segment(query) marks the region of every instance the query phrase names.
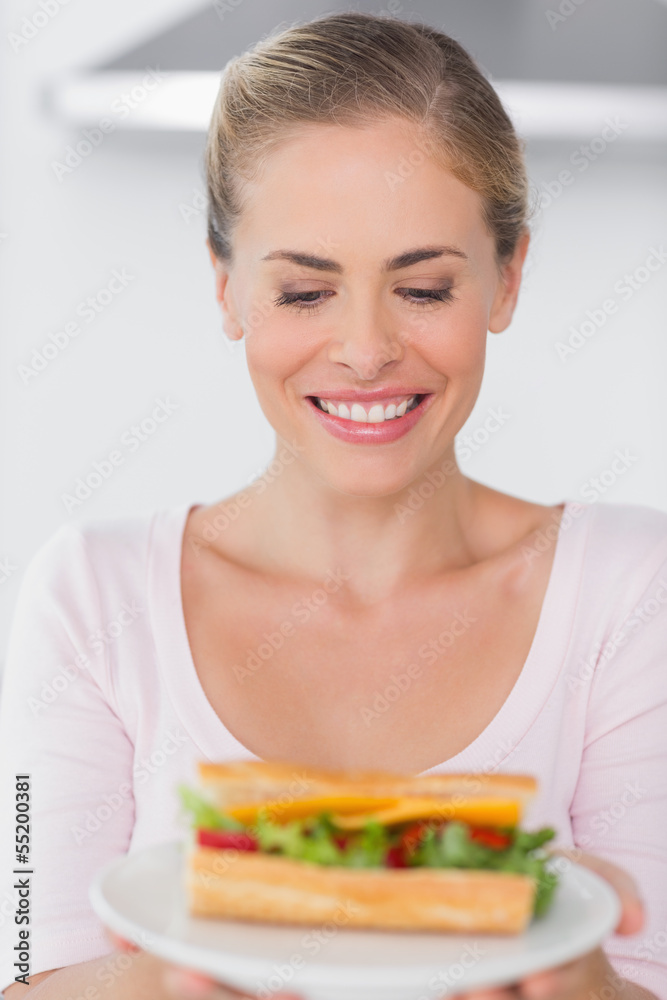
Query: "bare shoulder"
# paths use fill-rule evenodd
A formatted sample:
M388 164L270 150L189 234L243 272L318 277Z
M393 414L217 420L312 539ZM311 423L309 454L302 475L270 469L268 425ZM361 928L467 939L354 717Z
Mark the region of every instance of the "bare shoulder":
M555 538L563 510L563 504L546 505L533 502L496 490L479 483L474 483L474 521L479 551L488 557L521 550L522 546L529 545L541 534L546 534L547 538Z
M221 587L240 588L263 569L261 555L261 513L258 519L255 511L236 503L235 497L228 497L217 503L192 509L189 513L184 527L180 576L185 600L189 594L195 605L204 592L214 593Z
M248 533L249 524L247 494L241 492L215 503L194 508L189 513L184 527L183 544L183 568L186 573L189 567L196 566L201 569L206 564L215 563L218 569L225 560L232 562L236 561L245 547L243 540Z

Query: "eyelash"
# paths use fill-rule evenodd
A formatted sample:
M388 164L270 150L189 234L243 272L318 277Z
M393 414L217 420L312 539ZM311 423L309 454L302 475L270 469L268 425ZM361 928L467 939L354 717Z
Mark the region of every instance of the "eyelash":
M313 295L321 295L320 290L311 292L295 293L282 292L274 301L277 306L284 306L291 307L299 311L313 311L324 302L324 298L307 303L302 296ZM402 296L405 300L417 305L432 304L430 303L452 301L454 297L450 288L436 289L423 289L409 288L404 291L424 293L416 298L409 299Z

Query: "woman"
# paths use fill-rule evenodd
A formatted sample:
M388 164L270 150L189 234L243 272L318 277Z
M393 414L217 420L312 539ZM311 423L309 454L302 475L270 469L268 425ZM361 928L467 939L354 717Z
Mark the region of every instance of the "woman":
M276 454L266 476L216 505L192 504L131 517L62 527L39 551L25 575L13 628L3 691L4 790L10 795L9 772L32 774L33 962L28 995L121 997L238 996L236 991L169 967L144 952L114 952L86 897L91 877L110 857L181 835L175 790L200 758L287 758L322 767L385 768L407 772L496 770L534 773L541 784L531 821L556 826L561 847L605 874L620 892L625 908L616 935L588 956L491 994L559 998L667 998L667 958L655 935L667 922L663 775L667 706L662 670L666 622L660 594L667 575L667 514L633 505L534 504L489 488L461 474L453 443L476 401L483 375L487 334L505 331L512 319L528 244L527 184L520 143L492 88L459 44L433 29L379 16L351 13L328 16L270 37L227 65L210 127L206 158L210 204L208 243L226 334L246 341L247 361L261 406L277 434ZM11 958L1 968L5 988L15 976ZM27 989L15 981L4 993L13 1000Z

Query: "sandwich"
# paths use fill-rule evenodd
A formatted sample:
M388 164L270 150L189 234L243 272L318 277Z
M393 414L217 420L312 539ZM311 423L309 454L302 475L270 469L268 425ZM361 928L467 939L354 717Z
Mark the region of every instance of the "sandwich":
M183 813L190 820L185 855L184 885L189 913L194 916L286 924L312 925L331 920L349 927L412 930L464 931L518 934L549 908L557 882L543 845L556 835L550 827L527 833L520 825L523 810L538 788L535 778L526 775L490 774L429 774L414 776L377 771L312 769L287 761L242 761L198 764L199 788L178 785Z

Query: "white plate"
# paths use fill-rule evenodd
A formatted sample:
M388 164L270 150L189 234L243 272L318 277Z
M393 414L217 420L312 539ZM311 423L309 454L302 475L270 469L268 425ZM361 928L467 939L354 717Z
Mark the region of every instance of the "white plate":
M580 865L561 861L561 881L548 915L532 922L525 933L515 936L408 931L404 932L339 927L334 922L311 927L189 917L187 910L183 877L185 844L169 842L117 858L99 871L90 889L91 905L108 928L172 963L202 971L232 986L266 998L284 990L297 993L308 1000L433 1000L477 987L511 983L532 972L570 961L596 947L614 929L621 914L617 894L600 878Z

